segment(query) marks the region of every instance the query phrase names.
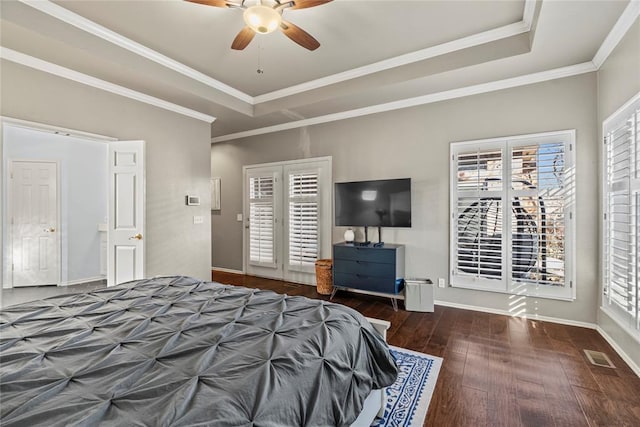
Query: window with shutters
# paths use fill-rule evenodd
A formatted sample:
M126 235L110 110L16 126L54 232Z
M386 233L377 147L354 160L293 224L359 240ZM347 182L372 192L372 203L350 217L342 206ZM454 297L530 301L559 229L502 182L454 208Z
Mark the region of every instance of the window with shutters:
M252 265L271 266L276 265L275 250L275 235L274 190L275 178L273 174L270 175L249 177L249 260Z
M605 122L603 131L604 139L604 206L603 243L603 293L603 308L639 336L640 323L639 282L640 266L640 100L640 94Z
M573 205L573 131L458 143L452 143L451 189L451 285L459 287L567 299L574 298L573 279L573 244L572 227Z
M298 171L290 172L288 176L288 187L289 231L288 242L289 269L302 271L313 270L315 263L319 256L319 205L320 201L319 186L319 171L314 169L309 171Z

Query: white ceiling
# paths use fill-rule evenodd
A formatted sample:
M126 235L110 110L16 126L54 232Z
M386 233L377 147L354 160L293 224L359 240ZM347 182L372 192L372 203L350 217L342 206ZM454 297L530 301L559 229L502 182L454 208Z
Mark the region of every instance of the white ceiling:
M203 6L176 0L105 1L101 0L57 1L3 0L0 7L1 43L4 47L216 117L211 131L214 136L222 135L396 101L574 65L591 61L627 5L627 1L606 1L510 0L506 1L340 0L310 9L284 11L284 18L311 33L322 45L311 53L279 33L257 36L243 52L230 50L231 41L243 26L241 11Z

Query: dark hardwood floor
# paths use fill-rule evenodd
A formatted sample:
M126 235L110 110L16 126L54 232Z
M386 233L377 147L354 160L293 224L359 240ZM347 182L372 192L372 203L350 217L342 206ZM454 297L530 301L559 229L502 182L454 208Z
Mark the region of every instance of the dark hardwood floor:
M442 357L444 361L424 425L437 427L452 426L559 426L640 426L640 379L595 330L519 318L437 306L434 313L394 312L388 299L339 292L333 301L352 307L365 315L391 321L387 342L393 345ZM213 272L213 279L218 282L271 290L292 295L329 299L317 294L314 287L227 273ZM582 349L604 351L617 368L611 369L590 365Z

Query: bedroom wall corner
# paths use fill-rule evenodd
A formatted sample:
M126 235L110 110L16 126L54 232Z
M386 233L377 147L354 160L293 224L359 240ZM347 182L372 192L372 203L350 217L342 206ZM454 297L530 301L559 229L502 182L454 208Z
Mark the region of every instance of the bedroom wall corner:
M194 225L193 216L207 217L210 210L210 123L194 119L16 64L2 59L0 114L4 116L110 136L123 140L146 140L146 276L182 274L210 281L211 239L210 221ZM201 199L201 206L185 206L185 194L198 194Z

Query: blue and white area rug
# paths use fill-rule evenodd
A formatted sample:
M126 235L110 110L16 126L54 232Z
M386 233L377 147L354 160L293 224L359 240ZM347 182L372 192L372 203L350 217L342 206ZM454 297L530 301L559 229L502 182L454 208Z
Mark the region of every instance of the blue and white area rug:
M398 378L394 384L386 388L386 405L383 419L377 417L371 427L417 427L423 425L442 363L442 358L401 348L390 346L391 353L395 356L399 371Z

